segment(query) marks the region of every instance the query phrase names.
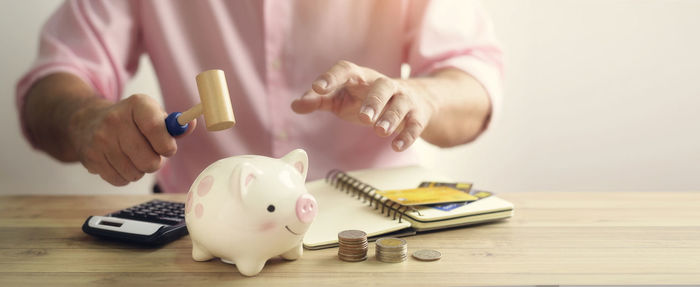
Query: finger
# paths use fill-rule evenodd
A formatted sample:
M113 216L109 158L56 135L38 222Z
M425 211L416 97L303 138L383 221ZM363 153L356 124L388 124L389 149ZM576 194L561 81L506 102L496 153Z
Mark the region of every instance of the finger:
M113 185L118 186L122 186L128 184L128 181L119 175L109 163L103 153L98 151L94 149L89 149L91 150L86 151L81 161L90 174L98 174L104 180Z
M168 157L174 155L178 149L174 138L168 134L165 124L164 119L167 115L153 100L144 95L134 95L130 98L136 97L132 105L132 119L140 131L145 137L155 152L160 155Z
M89 173L94 174L99 174L100 161L104 160L104 156L100 153L98 153L93 150L88 150L85 154L80 160L81 164L86 168Z
M94 166L83 163L83 165L90 174L99 174L98 170Z
M103 160L99 162L98 171L99 169L99 174L102 179L115 186L122 186L126 185L130 182L123 178L109 162L103 154Z
M404 120L411 108L411 104L403 94L397 94L392 97L382 113L378 118L375 125L375 132L381 136L389 136L395 131Z
M146 139L134 125L133 128L127 130L121 133L119 139L119 145L122 151L128 158L136 169L142 173L151 173L157 171L162 165L162 159L160 155L156 153Z
M142 177L144 173L138 170L127 156L122 150L117 141L116 145L111 147L105 152L105 156L107 160L113 169L124 179L130 182L136 181Z
M376 118L380 115L391 98L397 91L397 87L393 81L385 77L381 77L373 82L361 106L359 117L362 122L369 124L374 123Z
M194 132L195 129L197 125L197 120L196 118L194 119L188 123L188 127L186 131L182 134L174 138L178 138L186 136Z
M317 93L323 95L331 93L336 90L343 87L347 82L365 82L365 80L360 67L350 62L341 60L334 65L326 72L319 76L312 84L312 89Z
M312 90L305 93L301 98L296 99L291 103L291 107L294 112L301 114L307 114L320 109L322 105L323 101L323 96L319 95Z
M425 127L427 121L423 120L416 119L410 112L406 117L403 123L403 127L398 130L400 130L398 134L392 142L392 148L396 151L403 151L410 147L420 135L423 131Z

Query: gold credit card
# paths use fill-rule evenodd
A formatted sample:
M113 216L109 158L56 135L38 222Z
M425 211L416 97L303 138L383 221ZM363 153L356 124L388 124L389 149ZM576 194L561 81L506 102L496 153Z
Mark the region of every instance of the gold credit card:
M395 202L405 205L419 205L473 201L480 199L478 197L454 188L446 186L433 186L431 187L421 187L412 189L392 190L385 190L375 191L379 194Z
M445 186L450 187L461 190L467 193L471 194L475 196L479 199L485 198L490 196L493 194L492 192L472 189L473 185L472 183L460 182L451 183L445 182L434 182L421 182L419 187L428 187Z
M428 187L445 186L461 190L468 193L470 192L473 185L472 183L468 183L460 182L455 183L435 182L423 182L418 186L421 187Z

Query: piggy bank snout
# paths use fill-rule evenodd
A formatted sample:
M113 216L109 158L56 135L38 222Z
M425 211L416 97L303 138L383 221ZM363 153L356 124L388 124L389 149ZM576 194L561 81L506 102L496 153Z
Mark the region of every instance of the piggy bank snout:
M317 213L318 208L317 203L314 197L309 194L303 194L297 199L296 206L296 213L297 217L301 222L306 223L310 223L315 217Z

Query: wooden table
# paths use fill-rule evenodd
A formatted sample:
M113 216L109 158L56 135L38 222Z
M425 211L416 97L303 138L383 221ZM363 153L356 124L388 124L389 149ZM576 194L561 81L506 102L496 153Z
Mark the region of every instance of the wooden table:
M350 263L339 261L336 256L337 248L306 252L299 261L287 262L280 259L271 260L257 277L243 278L233 266L218 261L194 262L191 258L191 244L188 237L157 249L142 248L95 239L83 233L80 228L87 215L100 215L155 198L183 201L184 195L130 196L0 196L0 286L42 285L47 286L86 284L132 286L152 285L197 286L230 285L276 285L315 286L342 285L363 286L372 285L434 286L445 285L622 284L700 284L700 192L666 192L652 193L610 192L501 193L500 196L516 205L515 217L504 222L419 235L407 238L410 252L425 247L443 252L443 258L435 262L422 262L412 259L396 264L378 262L373 256L364 262ZM370 244L370 254L374 254L374 245Z

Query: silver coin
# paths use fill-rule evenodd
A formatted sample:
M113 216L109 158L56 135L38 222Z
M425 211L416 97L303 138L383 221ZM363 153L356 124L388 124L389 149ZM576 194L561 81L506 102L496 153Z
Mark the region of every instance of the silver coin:
M338 235L339 241L352 242L367 240L366 239L367 234L364 232L360 230L344 230L346 231L341 231Z
M392 258L387 258L380 256L376 258L378 259L377 260L382 262L391 263L397 263L402 262L406 260L406 257Z
M424 250L419 250L414 252L412 255L415 258L422 261L435 261L440 259L441 258L441 254L440 252L435 250L423 249Z

